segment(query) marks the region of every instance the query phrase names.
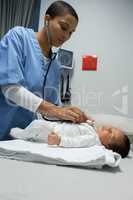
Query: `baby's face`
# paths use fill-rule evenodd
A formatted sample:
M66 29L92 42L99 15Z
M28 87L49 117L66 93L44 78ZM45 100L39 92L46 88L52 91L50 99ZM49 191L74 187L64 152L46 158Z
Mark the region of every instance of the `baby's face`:
M121 139L122 141L123 135L122 131L116 128L109 126L102 126L97 128L97 133L99 137L102 144L107 147L109 143L113 141L113 142L117 141L118 143Z

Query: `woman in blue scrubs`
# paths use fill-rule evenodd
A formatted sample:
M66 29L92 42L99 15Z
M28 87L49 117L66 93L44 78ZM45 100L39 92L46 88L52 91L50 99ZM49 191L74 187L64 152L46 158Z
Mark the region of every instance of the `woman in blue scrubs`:
M50 5L46 12L44 19L44 27L40 32L36 33L31 29L20 27L16 27L12 29L4 36L0 42L0 140L4 140L9 139L9 133L11 128L16 127L25 128L32 121L37 118L37 112L48 117L55 117L62 120L69 120L75 123L78 123L86 121L87 117L78 107L60 107L59 88L59 83L61 67L56 58L54 60L51 48L54 47L60 47L64 42L68 40L77 27L78 21L78 17L71 5L63 1L56 1Z

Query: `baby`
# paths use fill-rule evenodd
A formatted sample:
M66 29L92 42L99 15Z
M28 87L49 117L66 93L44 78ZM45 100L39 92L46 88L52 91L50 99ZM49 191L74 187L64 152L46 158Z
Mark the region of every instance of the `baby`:
M34 120L29 126L24 129L17 128L13 128L10 133L13 138L17 138L20 139L33 141L38 142L42 142L47 143L50 145L57 145L61 147L87 147L92 146L97 144L99 145L103 145L108 149L110 149L120 154L122 158L126 157L128 155L130 148L130 143L128 137L119 129L113 127L103 126L96 128L94 126L93 122L88 121L85 123L77 124L61 122L52 122L44 120Z

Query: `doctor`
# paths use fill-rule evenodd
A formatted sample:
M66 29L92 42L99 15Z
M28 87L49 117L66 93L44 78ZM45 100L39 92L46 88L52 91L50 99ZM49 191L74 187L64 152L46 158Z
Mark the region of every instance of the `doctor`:
M70 38L72 34L75 30L78 23L78 17L71 5L63 1L56 1L50 5L45 14L44 21L44 27L40 32L36 33L31 29L20 27L16 27L12 29L4 36L0 42L0 140L4 140L9 139L9 133L11 128L16 127L25 128L32 121L37 118L37 112L48 117L55 117L62 120L69 120L75 123L85 122L88 117L77 107L60 107L59 88L60 66L51 49L53 47L59 47Z

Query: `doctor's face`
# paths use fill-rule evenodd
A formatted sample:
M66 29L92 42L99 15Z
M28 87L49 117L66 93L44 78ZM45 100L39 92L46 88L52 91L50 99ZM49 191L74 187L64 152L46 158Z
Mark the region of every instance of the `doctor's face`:
M57 47L59 47L60 46L70 38L72 34L75 30L77 26L78 22L76 18L73 16L69 14L67 14L63 16L57 16L53 18L50 18L48 28L51 41L51 45Z

